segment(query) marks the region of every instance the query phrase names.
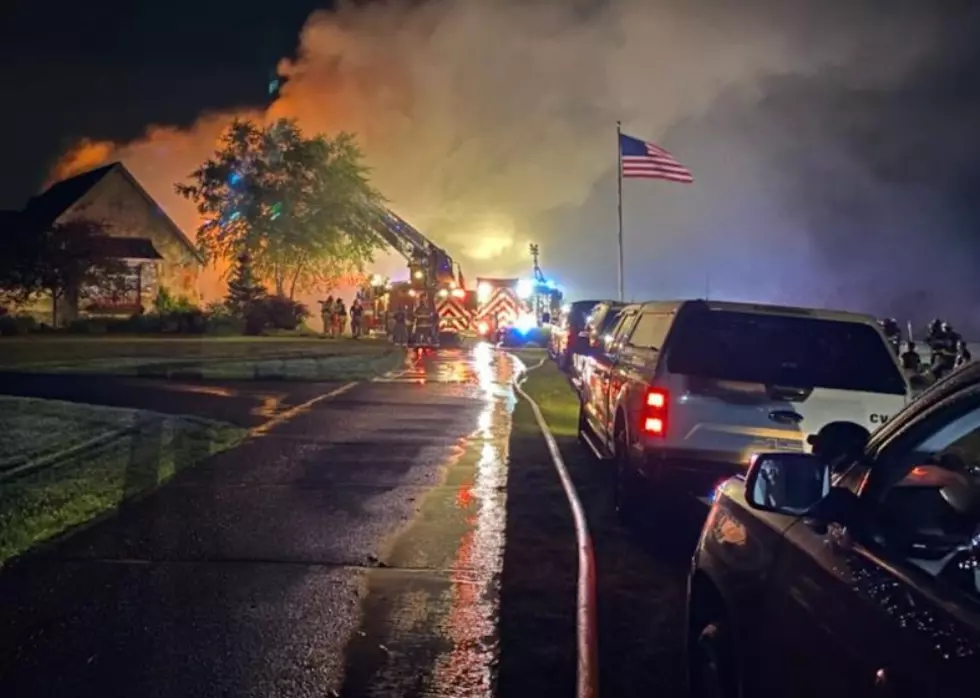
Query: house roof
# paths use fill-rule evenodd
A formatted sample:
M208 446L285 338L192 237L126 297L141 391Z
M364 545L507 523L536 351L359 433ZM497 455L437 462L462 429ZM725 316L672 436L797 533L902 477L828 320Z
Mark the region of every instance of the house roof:
M112 163L57 182L40 194L30 199L24 211L26 215L40 224L51 224L84 196L110 172L117 163Z
M162 209L156 201L122 163L117 161L57 182L40 194L32 198L25 207L24 214L36 223L45 225L53 223L73 205L85 196L109 173L114 170L118 171L150 206L186 249L193 254L199 263L204 263L204 259L194 244L179 227Z
M135 238L102 236L96 241L98 252L110 258L119 259L157 260L164 258L153 245L151 240L144 238Z

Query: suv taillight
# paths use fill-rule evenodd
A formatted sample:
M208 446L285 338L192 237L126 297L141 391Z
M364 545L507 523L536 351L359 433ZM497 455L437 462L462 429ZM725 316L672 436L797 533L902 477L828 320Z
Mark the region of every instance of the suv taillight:
M643 413L643 429L644 433L655 436L662 436L666 435L668 412L668 392L661 388L649 388L646 396Z

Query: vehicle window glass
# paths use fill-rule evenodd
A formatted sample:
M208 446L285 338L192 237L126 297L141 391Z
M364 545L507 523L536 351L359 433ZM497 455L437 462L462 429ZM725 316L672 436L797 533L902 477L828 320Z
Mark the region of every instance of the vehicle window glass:
M598 337L611 336L613 330L622 316L622 309L609 306L603 306L593 314L590 326L590 330L594 336Z
M640 317L629 339L629 344L634 347L648 349L662 349L673 316L668 313L644 313Z
M623 313L614 326L609 334L611 339L607 342L607 350L614 353L622 344L624 340L628 335L636 316L635 312Z
M590 315L586 319L586 327L593 335L596 331L597 326L605 316L606 312L606 307L601 304L595 307Z
M622 309L610 309L597 328L597 332L601 335L611 337L612 335L612 331L618 323L622 315Z
M977 564L980 547L980 415L980 402L964 410L950 410L950 419L944 420L900 455L890 454L885 457L898 470L892 477L893 484L883 493L873 515L871 534L885 549L980 602L980 569Z
M680 316L676 333L672 337L668 367L671 372L723 380L808 388L824 388L903 395L907 393L907 386L885 341L874 327L858 322L728 311L712 311Z
M591 314L595 308L595 304L573 304L569 312L569 325L580 328L584 328L589 319Z

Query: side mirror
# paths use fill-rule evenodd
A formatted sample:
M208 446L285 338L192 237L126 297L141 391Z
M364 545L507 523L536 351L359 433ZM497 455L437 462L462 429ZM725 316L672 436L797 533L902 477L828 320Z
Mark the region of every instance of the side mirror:
M831 474L830 469L822 460L811 454L799 453L766 453L755 456L746 476L745 486L746 500L755 509L793 516L803 516L830 493Z

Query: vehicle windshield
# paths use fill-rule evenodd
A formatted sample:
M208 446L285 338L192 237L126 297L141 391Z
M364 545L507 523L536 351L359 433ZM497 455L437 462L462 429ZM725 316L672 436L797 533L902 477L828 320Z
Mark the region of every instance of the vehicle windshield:
M731 381L809 388L822 388L903 395L907 390L906 384L885 343L874 327L858 322L728 311L712 311L685 316L679 321L670 348L667 367L671 372Z

